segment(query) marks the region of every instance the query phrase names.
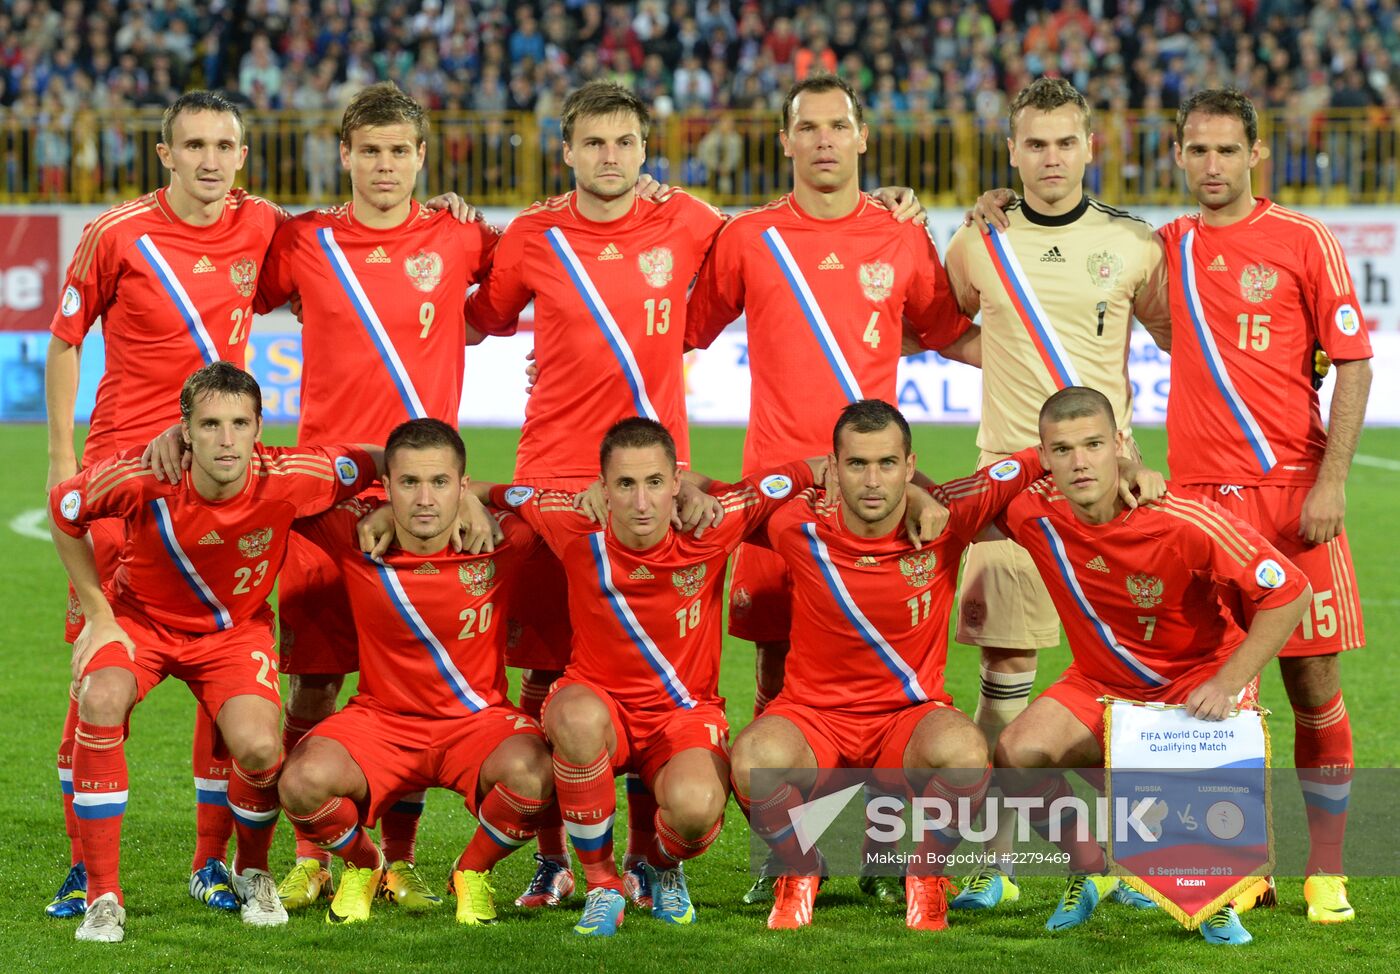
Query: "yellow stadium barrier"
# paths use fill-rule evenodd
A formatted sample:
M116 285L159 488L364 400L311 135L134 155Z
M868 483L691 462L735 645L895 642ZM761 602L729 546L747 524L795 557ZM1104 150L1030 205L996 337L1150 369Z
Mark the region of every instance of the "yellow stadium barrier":
M92 111L30 117L0 110L0 202L109 203L132 197L166 181L154 148L159 140L159 112L100 115ZM1370 111L1266 112L1260 117L1265 156L1255 178L1255 191L1297 205L1400 203L1400 120L1378 108ZM427 195L451 189L477 204L517 207L570 189L570 173L561 161L558 120L526 114L434 113L421 190ZM1007 156L1004 119L985 121L969 114L911 113L869 116L871 139L863 164L864 185L913 185L928 206L965 206L985 188L1015 184ZM764 202L788 190L791 174L778 139L779 119L771 113L700 113L655 120L648 143L648 170L664 181L693 190L719 206L747 206ZM248 115L249 157L239 183L258 194L295 207L345 199L350 191L339 165L336 115L279 112ZM1091 193L1117 206L1181 203L1183 190L1172 156L1174 117L1140 112L1121 112L1096 116L1095 162L1087 177Z

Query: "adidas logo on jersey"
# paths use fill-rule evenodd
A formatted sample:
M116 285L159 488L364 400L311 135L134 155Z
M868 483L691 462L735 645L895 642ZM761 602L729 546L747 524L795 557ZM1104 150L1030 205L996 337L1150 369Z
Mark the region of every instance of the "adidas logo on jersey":
M193 274L207 273L216 271L216 267L212 261L205 255L200 258L193 267Z
M1228 272L1228 266L1223 256L1218 254L1208 265L1207 271Z
M437 575L442 573L430 562L425 562L412 572L416 575Z
M858 558L854 561L854 566L858 568L863 567L878 567L878 561L875 557L866 555Z
M844 265L833 251L818 264L818 270L832 270L843 269Z
M1103 573L1110 573L1110 569L1101 555L1094 558L1086 564L1086 567L1092 570Z
M653 580L655 576L645 565L641 565L630 573L629 578L632 580Z
M217 545L225 543L216 531L211 530L199 540L198 545Z
M382 246L377 246L366 258L365 263L390 263L391 260Z
M597 256L598 261L615 260L623 259L623 255L614 243L609 243Z
M1054 246L1042 255L1041 262L1045 262L1066 263L1066 259L1062 255L1058 246Z

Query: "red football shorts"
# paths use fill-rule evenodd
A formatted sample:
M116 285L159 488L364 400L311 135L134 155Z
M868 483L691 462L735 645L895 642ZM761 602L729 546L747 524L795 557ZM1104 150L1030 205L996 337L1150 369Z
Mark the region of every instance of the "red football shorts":
M118 518L96 520L90 523L89 530L99 576L104 583L110 580L115 573L126 536L126 520ZM74 589L70 583L68 590L68 602L65 620L65 641L71 645L81 633L85 620Z
M782 557L769 549L746 543L740 545L735 554L730 585L730 609L728 631L734 637L754 642L786 642L790 639L792 586L790 574Z
M570 685L585 686L600 698L608 709L618 745L612 761L615 774L636 773L649 790L659 771L676 755L688 749L699 748L718 754L729 762L728 725L722 697L700 702L691 709L672 708L645 710L628 707L625 711L603 687L593 683L564 676L554 683L544 705L545 715L559 690Z
M883 714L856 713L848 710L824 707L819 708L793 702L781 694L767 706L760 718L780 717L795 725L813 751L818 769L855 768L903 768L905 752L917 726L924 717L941 708L953 706L951 697L928 701Z
M1087 728L1101 747L1104 739L1104 718L1106 705L1099 699L1108 696L1134 701L1184 704L1192 692L1218 672L1221 665L1213 660L1210 665L1190 671L1163 687L1136 687L1129 689L1105 684L1087 677L1072 663L1062 676L1043 691L1043 695L1063 705ZM1245 692L1245 700L1257 699L1257 684L1251 683Z
M110 643L98 650L84 670L84 676L110 666L127 670L136 678L138 702L167 677L173 676L186 684L211 720L216 720L224 704L234 696L248 695L261 696L280 708L274 615L268 606L252 618L228 630L207 634L195 634L174 630L118 604L114 606L117 621L136 645L134 662L121 644Z
M368 784L368 795L360 810L363 821L371 827L402 794L439 786L463 795L467 809L476 815L479 801L479 779L482 766L501 743L518 734L544 738L538 723L510 705L490 707L474 714L436 718L397 714L353 700L346 707L319 723L309 734L340 742L359 766Z
M317 546L293 531L288 540L288 555L278 580L278 606L281 636L280 647L282 672L296 674L345 674L358 670L358 641L352 613L339 566Z
M563 672L571 656L572 630L569 617L567 580L562 564L547 546L541 543L522 565L507 612L508 628L506 666L550 672ZM575 493L583 491L594 482L594 478L546 478L520 481L541 490L557 490Z
M1303 485L1268 485L1239 487L1231 485L1193 485L1189 488L1217 503L1257 529L1276 548L1303 571L1313 590L1313 602L1279 655L1285 657L1328 655L1361 647L1365 638L1360 599L1345 531L1325 545L1308 544L1297 534L1303 504L1311 487ZM1253 604L1245 602L1241 609L1246 625L1253 615Z

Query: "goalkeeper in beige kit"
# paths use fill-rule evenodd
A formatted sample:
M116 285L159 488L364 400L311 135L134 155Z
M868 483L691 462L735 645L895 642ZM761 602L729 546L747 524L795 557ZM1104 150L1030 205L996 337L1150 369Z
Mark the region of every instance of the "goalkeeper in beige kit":
M1107 395L1131 450L1132 393L1127 374L1129 339L1134 314L1155 335L1170 332L1163 253L1149 224L1087 196L1082 182L1092 156L1091 116L1086 99L1064 79L1040 78L1021 91L1011 103L1008 148L1024 185L1024 197L1007 208L1010 228L984 234L975 226L962 227L944 254L950 281L964 313L981 316L983 352L981 421L978 436L979 468L1038 442L1037 417L1041 406L1052 393L1069 386L1089 386ZM1011 540L974 543L969 549L963 573L956 639L981 648L981 691L975 718L993 748L1001 730L1025 708L1035 679L1037 649L1059 645L1059 621L1049 596L1027 553ZM968 876L952 908L985 909L1020 896L1012 876L993 866ZM992 844L1009 852L1010 828L1002 827Z

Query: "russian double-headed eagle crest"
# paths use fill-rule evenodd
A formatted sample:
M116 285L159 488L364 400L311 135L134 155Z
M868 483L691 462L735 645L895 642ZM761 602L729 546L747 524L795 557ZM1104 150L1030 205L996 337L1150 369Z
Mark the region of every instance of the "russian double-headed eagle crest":
M483 596L487 594L494 583L496 568L492 559L464 564L459 567L459 579L469 593L475 596Z
M911 587L921 587L930 581L934 573L936 562L935 555L931 552L920 552L902 557L898 563L901 574Z
M706 575L706 565L702 563L698 565L688 567L672 573L672 583L683 596L691 597L699 593Z
M421 251L404 260L404 270L415 288L424 293L433 291L441 281L443 266L442 258L435 252Z
M1155 607L1162 602L1163 584L1162 580L1158 577L1142 573L1127 576L1126 581L1127 590L1134 604L1141 608L1147 609Z

